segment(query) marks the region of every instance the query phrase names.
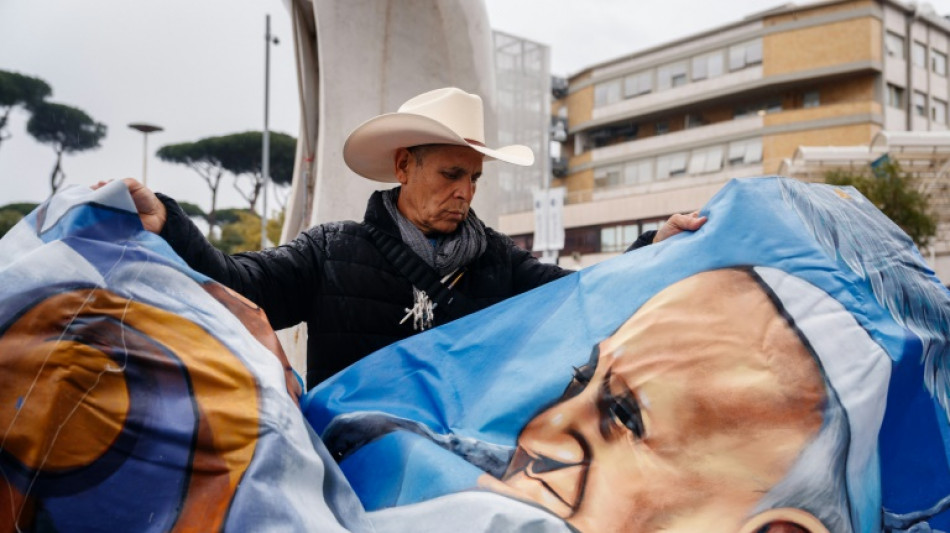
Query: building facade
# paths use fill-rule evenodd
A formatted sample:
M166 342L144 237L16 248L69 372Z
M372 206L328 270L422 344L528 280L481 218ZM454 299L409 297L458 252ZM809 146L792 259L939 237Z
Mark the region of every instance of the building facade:
M643 231L651 229L674 213L698 209L731 178L776 174L801 146L867 146L880 131L947 131L949 91L947 74L950 49L950 23L926 5L912 6L894 0L834 0L800 6L785 5L748 16L737 22L586 68L555 87L554 123L566 125L559 157L552 162L553 185L567 188L563 220L568 233L560 264L570 267L583 267L619 253ZM501 216L500 228L530 247L533 219L528 211Z

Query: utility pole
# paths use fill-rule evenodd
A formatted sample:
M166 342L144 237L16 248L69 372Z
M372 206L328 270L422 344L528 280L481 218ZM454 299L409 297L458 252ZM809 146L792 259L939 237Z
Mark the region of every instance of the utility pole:
M271 37L270 26L270 15L267 13L265 28L265 63L264 86L264 122L262 138L262 201L261 224L261 245L262 249L268 247L270 243L267 238L267 191L269 180L269 80L269 68L270 44L279 44L279 40L275 37Z

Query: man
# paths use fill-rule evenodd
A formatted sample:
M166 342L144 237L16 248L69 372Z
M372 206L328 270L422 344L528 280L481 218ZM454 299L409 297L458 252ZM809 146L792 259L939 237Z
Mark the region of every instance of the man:
M820 366L756 274L750 271L728 269L701 273L666 288L641 307L620 329L597 346L589 364L577 370L562 399L533 418L522 430L515 453L501 482L485 475L482 481L491 489L544 506L581 531L739 531L764 496L784 478L822 427L830 401ZM770 531L809 531L803 528L777 528ZM832 506L835 498L829 497L822 504ZM845 531L837 520L835 531ZM789 514L780 520L794 522ZM828 471L834 463L821 465Z
M307 384L309 388L371 352L418 331L443 324L568 274L567 270L540 262L505 236L485 226L470 209L484 160L497 160L524 166L534 163L531 149L516 144L495 149L485 146L481 98L456 88L433 90L410 99L396 111L368 120L350 134L344 146L344 160L353 171L369 179L401 186L371 195L363 222L328 223L308 229L290 243L265 251L228 256L212 248L172 198L157 196L135 180L126 180L146 228L163 236L191 267L229 286L262 307L275 330L306 322L308 326ZM698 229L706 219L695 214L672 216L652 238L656 242L683 231Z

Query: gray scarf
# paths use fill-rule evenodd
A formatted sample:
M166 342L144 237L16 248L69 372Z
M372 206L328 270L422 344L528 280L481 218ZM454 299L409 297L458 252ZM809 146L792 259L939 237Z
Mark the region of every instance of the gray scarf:
M397 187L382 192L383 202L388 212L397 223L402 239L415 253L438 272L440 276L445 276L468 264L483 253L487 245L487 240L484 225L471 210L453 234L441 234L437 236L435 247L420 230L398 211L396 204L401 187Z

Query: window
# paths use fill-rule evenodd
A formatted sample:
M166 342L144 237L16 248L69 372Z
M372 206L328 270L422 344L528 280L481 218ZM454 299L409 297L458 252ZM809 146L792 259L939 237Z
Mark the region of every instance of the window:
M756 115L761 116L782 111L783 109L782 103L780 99L773 99L766 101L760 102L749 105L740 105L734 109L734 119L742 118Z
M888 55L898 59L906 59L905 46L905 41L903 37L893 32L887 32L885 38L885 48Z
M803 96L803 108L812 108L820 106L820 96L819 91L815 90L813 91L806 91Z
M913 98L913 102L914 112L917 116L921 116L926 117L927 115L926 94L922 93L914 90Z
M601 253L623 252L635 241L639 234L639 224L633 223L601 228Z
M746 139L748 140L736 141L729 144L729 164L732 166L757 163L762 161L762 144L760 139Z
M722 169L723 157L723 145L714 146L693 150L690 156L689 163L688 173L692 175L718 171Z
M759 39L739 44L729 47L729 67L730 71L738 70L753 65L762 63L762 41Z
M665 220L661 221L642 222L641 226L641 234L649 231L658 230L661 223L665 222Z
M926 68L926 46L918 41L913 41L912 46L912 53L911 53L913 65L922 68Z
M658 67L657 72L657 86L658 90L663 90L682 85L687 82L687 63L684 61L680 61Z
M673 176L682 175L686 173L688 152L674 152L676 153L662 155L657 158L657 178L661 179Z
M659 180L665 179L670 177L670 169L671 157L668 153L667 155L662 155L657 157L656 162L656 179Z
M669 121L660 121L655 124L655 135L662 135L670 132L670 125Z
M699 114L695 113L688 113L685 118L685 128L688 129L702 126L707 123L703 116Z
M620 101L621 97L621 79L615 79L595 85L595 106L602 106L611 104Z
M904 89L888 83L887 88L887 105L896 108L903 109L904 105Z
M652 159L643 159L627 163L624 167L624 184L631 185L652 181L653 177L653 170Z
M715 52L695 57L692 60L692 80L699 80L716 77L722 75L724 70L724 56L722 50Z
M605 188L614 187L620 184L621 180L621 168L618 164L614 166L595 168L594 177L594 184L596 188Z
M637 73L629 75L624 78L624 97L627 98L649 93L653 90L653 70Z
M932 97L931 118L934 123L942 124L946 124L947 120L947 102Z
M947 55L939 51L931 49L931 68L934 73L940 76L946 76L947 72Z

